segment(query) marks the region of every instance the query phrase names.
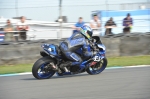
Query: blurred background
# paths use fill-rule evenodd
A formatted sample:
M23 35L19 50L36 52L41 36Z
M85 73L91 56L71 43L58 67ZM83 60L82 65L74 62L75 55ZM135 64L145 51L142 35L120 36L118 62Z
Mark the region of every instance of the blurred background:
M0 99L150 99L150 0L0 0ZM33 64L40 58L41 44L55 44L57 45L65 39L71 36L73 33L78 32L79 28L85 24L91 26L93 33L101 38L102 42L106 47L106 56L108 60L107 69L102 74L90 76L84 73L79 75L54 77L48 80L35 80L31 73ZM3 76L12 76L10 77L1 77ZM17 75L25 75L23 76L15 76Z
M1 59L1 63L6 63L13 59L18 59L23 57L24 63L26 59L30 60L28 56L32 56L32 59L38 59L35 57L39 57L40 45L42 43L54 43L59 44L62 40L71 36L74 32L78 31L78 27L84 24L91 26L93 30L94 34L100 36L103 42L107 48L107 56L125 56L146 55L150 55L150 39L149 41L150 35L150 0L101 0L103 1L97 0L53 0L0 0L0 46L4 46L0 50ZM98 27L97 22L99 25Z
M78 22L78 18L82 16L84 23L89 24L92 19L94 14L97 14L99 18L101 25L99 32L100 35L103 36L107 33L105 33L106 28L105 25L108 20L112 17L117 26L116 28L112 29L112 33L114 34L118 34L123 32L123 20L126 16L128 12L129 13L131 17L132 19L133 17L133 26L131 32L140 32L144 33L150 31L150 0L118 0L105 0L101 1L97 0L81 0L76 0L74 1L68 0L26 0L26 1L22 0L1 0L0 3L0 27L3 28L6 24L6 19L10 19L14 27L15 28L19 19L22 15L26 17L26 21L30 27L28 32L27 33L28 38L27 39L31 38L38 39L48 39L65 38L71 35L72 31L72 26ZM60 22L61 20L58 19L64 19ZM58 30L61 28L61 31Z

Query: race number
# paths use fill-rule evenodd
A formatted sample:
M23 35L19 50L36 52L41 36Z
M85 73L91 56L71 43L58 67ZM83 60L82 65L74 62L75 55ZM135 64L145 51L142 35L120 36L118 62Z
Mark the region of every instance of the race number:
M48 48L48 51L52 51L52 49L50 48Z
M98 62L99 61L102 59L98 56L95 56L94 59L94 61Z

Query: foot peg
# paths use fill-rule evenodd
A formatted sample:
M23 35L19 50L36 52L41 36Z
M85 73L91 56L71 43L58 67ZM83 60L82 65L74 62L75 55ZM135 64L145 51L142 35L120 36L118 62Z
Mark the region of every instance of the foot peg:
M71 72L65 67L63 67L64 71L67 72Z

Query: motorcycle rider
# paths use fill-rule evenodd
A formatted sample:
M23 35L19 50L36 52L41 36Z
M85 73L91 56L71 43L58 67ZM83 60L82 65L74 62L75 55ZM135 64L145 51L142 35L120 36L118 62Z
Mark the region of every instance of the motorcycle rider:
M72 35L71 37L67 39L63 42L60 43L60 50L61 50L63 55L69 60L71 60L64 63L60 64L60 68L63 68L67 66L72 66L76 65L80 66L80 71L85 67L81 65L81 64L83 60L76 52L78 49L82 48L83 52L83 57L87 59L92 57L92 56L96 54L96 52L91 50L89 44L90 46L91 39L92 41L92 36L93 32L91 28L89 26L85 25L84 25L80 28L79 32L77 32L73 34Z

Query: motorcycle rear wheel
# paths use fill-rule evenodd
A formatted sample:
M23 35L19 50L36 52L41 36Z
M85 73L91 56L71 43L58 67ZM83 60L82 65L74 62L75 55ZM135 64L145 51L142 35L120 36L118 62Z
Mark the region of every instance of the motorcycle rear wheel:
M51 69L50 68L50 63L56 64L55 63L55 61L49 57L44 57L42 58L41 58L35 62L35 63L32 68L32 72L33 76L37 79L48 79L54 75L55 73L55 71Z

